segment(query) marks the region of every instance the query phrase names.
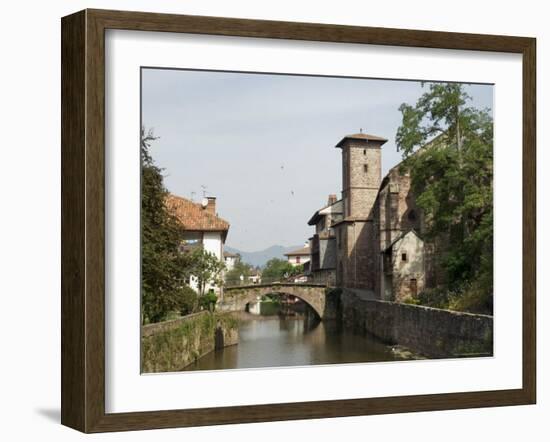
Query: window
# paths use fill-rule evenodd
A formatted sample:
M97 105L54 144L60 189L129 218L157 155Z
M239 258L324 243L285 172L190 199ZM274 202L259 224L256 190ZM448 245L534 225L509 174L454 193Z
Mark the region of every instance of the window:
M416 214L415 210L410 210L408 213L407 217L410 222L415 222L417 217L416 218Z
M300 264L301 260L301 258L302 257L298 256L296 258L296 263L299 264Z
M363 154L366 155L366 149L363 149Z
M368 165L366 164L364 164L364 172L367 173L368 171Z
M401 256L401 260L405 262L406 260L407 262L407 255L406 253L402 253Z

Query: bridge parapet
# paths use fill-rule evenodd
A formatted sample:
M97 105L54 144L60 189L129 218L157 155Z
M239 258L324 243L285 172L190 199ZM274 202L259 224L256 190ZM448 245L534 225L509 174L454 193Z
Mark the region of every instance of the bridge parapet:
M307 287L326 288L327 286L326 284L306 283L300 283L284 282L277 281L273 282L270 282L255 284L229 285L224 288L225 291L239 289L247 289L269 287L279 287L283 286L302 287Z

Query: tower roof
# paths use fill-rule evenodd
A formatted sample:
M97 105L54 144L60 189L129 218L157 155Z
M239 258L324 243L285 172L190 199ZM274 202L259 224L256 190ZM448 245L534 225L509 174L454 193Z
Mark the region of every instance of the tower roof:
M362 141L366 143L370 141L375 141L380 142L380 146L381 145L388 141L387 139L374 135L364 133L360 132L355 134L346 135L335 147L343 147L343 146L347 140L351 140Z

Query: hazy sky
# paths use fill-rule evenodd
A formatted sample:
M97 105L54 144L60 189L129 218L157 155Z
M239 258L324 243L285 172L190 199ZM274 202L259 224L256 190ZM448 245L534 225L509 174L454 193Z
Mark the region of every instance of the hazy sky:
M382 147L382 176L402 158L396 150L395 135L401 122L400 103L414 104L424 91L420 82L320 77L151 69L142 69L142 122L146 128L153 128L156 136L161 137L152 145L151 153L158 166L165 168L165 186L174 194L200 201L203 195L202 186L206 187L207 195L217 197L217 212L231 224L226 244L245 251L256 251L276 244L285 246L301 244L314 232L306 223L316 210L325 205L329 193L341 194L341 151L333 146L346 134L364 132L385 137L389 141ZM493 87L485 85L471 85L466 87L476 107L492 108Z

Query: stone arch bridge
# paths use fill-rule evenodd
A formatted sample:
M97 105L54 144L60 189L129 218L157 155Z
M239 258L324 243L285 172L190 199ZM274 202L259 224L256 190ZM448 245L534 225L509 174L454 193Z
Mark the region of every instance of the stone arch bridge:
M279 282L281 283L259 284L224 288L223 301L219 303L218 308L225 311L244 311L248 303L256 300L267 294L285 294L295 296L303 301L311 307L321 319L325 316L327 304L326 300L327 290L327 286L321 284L291 283Z

